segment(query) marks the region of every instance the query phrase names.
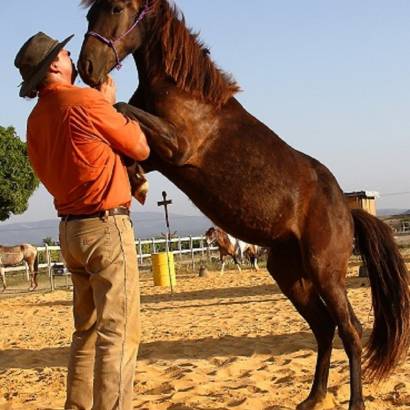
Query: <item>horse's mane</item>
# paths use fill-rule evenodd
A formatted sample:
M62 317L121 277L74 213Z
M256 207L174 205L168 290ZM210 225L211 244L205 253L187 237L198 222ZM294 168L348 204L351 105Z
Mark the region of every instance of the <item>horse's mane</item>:
M239 87L232 77L215 66L209 55L209 50L198 38L198 33L194 33L186 27L184 16L175 5L171 6L167 0L152 0L152 7L157 18L154 18L153 25L150 29L152 34L147 48L148 52L155 53L156 45L161 47L162 55L162 65L166 72L176 83L179 88L187 92L197 94L199 97L217 104L222 105L238 91ZM148 55L149 62L156 60L153 55L151 60Z
M239 90L239 86L231 76L220 69L214 64L209 55L209 49L198 39L198 33L194 33L186 27L184 17L176 5L172 5L166 0L148 0L151 20L149 28L150 34L144 48L144 56L149 72L146 74L153 77L158 75L158 70L163 70L175 83L177 87L202 99L214 103L219 106L223 105ZM92 6L97 0L82 0L81 4L85 6ZM158 49L160 49L160 54L158 57Z

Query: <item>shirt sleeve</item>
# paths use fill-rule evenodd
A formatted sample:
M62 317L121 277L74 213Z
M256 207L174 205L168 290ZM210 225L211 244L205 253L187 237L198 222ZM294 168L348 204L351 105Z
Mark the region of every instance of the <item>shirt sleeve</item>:
M27 127L26 135L27 143L27 150L28 158L33 169L36 175L38 176L38 158L37 158L33 149L33 140L29 127Z
M138 161L146 159L146 155L140 153L147 151L141 148L146 146L146 138L137 121L134 121L122 115L102 97L98 91L90 90L89 99L84 107L73 107L74 111L84 109L86 113L89 124L94 130L95 134L111 146L115 150Z

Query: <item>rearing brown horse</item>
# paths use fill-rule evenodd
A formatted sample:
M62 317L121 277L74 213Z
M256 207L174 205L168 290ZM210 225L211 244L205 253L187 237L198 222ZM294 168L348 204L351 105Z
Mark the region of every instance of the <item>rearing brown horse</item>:
M216 224L244 241L269 247L268 270L282 290L309 324L318 342L318 356L313 386L307 399L298 405L299 410L313 409L326 395L333 337L337 326L349 359L351 391L350 410L364 410L361 367L361 326L347 298L345 280L354 233L369 270L375 319L366 354L368 375L377 378L385 377L407 353L410 335L410 301L407 271L389 229L376 218L360 210L350 211L336 180L327 168L316 160L292 148L261 122L247 112L233 96L238 89L237 84L213 64L208 51L187 28L179 12L165 0L84 0L84 5L91 6L88 16L90 31L84 40L79 63L80 74L86 83L96 87L125 56L132 53L139 72L139 87L129 102L135 109L122 105L122 110L140 120L149 137L152 153L144 168L158 170L172 181Z

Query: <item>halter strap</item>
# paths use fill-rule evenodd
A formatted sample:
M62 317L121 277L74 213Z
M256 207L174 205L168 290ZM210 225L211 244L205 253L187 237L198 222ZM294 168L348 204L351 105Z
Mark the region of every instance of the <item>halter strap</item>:
M96 32L92 31L87 32L84 36L92 36L98 39L111 48L114 52L116 60L116 65L115 67L118 71L122 66L120 61L118 52L114 44L121 40L129 34L142 20L149 12L149 6L147 1L144 7L130 28L124 33L115 39L109 39Z

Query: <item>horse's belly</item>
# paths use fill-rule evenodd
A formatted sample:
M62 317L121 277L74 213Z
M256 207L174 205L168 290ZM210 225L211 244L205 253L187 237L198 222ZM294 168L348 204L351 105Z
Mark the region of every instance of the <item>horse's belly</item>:
M234 179L220 175L206 176L201 172L190 171L188 174L186 170L181 173L180 178L173 178L173 182L184 191L198 208L218 226L240 239L250 243L255 243L267 247L271 241L290 232L294 224L294 208L291 194L276 195L273 187L263 181L256 183Z
M1 256L1 264L4 266L14 266L19 265L22 261L22 259L21 258L5 256Z

